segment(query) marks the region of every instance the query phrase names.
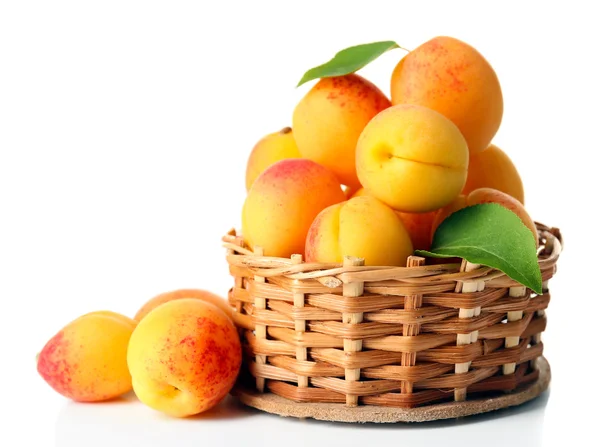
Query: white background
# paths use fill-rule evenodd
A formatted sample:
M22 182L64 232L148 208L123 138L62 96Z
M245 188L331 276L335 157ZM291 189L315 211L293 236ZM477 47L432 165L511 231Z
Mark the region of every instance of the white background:
M599 33L590 2L336 1L271 2L143 1L61 2L3 0L0 4L0 202L1 394L0 445L74 445L161 445L196 445L223 437L226 444L263 445L342 442L352 445L441 442L474 445L546 445L580 438L592 432L593 408L598 398L596 321L598 315L596 217L598 209ZM509 154L523 176L528 211L537 220L562 229L566 246L554 281L544 346L554 372L551 393L522 409L467 421L425 426L355 427L284 420L224 405L204 418L183 421L169 419L137 403L76 405L57 395L36 375L34 357L47 340L67 322L86 312L105 308L132 316L141 304L157 293L184 287L201 287L224 295L231 284L219 238L232 227L238 227L243 200L245 163L252 146L263 135L290 124L293 107L310 86L294 87L305 70L329 59L337 50L354 44L391 39L410 49L437 35L452 35L476 46L495 67L504 92L505 114L495 142ZM403 53L395 49L361 72L388 93L389 74Z

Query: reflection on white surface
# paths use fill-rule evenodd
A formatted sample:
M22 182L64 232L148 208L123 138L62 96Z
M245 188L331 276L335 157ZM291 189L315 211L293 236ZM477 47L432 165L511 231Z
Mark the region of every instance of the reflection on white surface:
M542 447L544 415L549 396L548 391L535 400L517 407L460 419L418 424L347 424L285 418L264 413L242 406L229 397L211 411L203 415L187 419L174 419L152 410L136 401L134 396L115 402L100 404L78 404L70 402L64 405L59 414L56 426L56 447L129 446L168 446L187 447L232 445L255 446L282 446L286 447L326 445L330 447L338 445L366 447L370 446L435 445L470 447L516 446Z

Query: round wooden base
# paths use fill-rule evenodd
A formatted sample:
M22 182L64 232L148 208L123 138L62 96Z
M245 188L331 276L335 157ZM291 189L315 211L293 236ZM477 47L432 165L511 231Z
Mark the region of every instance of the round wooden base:
M550 365L544 357L539 357L537 363L540 373L537 381L516 392L495 397L469 400L464 402L451 402L431 405L409 409L374 406L368 406L348 407L343 404L313 403L299 403L283 398L272 393L259 393L254 390L236 388L233 393L245 405L270 413L286 417L307 418L313 418L319 420L356 423L368 423L422 422L462 417L488 412L522 404L537 397L548 388L551 378Z

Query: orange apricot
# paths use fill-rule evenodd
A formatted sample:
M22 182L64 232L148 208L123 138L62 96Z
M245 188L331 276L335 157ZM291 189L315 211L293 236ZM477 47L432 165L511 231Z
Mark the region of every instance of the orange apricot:
M498 190L510 195L519 201L524 204L524 190L521 178L514 164L507 154L497 146L493 144L481 152L471 155L466 183L463 189L463 194L467 194L479 188L486 187Z
M74 401L87 402L103 401L117 397L132 389L132 381L127 365L127 352L129 340L136 326L134 321L125 316L108 311L98 311L86 314L72 321L55 334L44 346L38 357L37 370L41 377L58 393Z
M390 106L390 100L373 84L356 73L338 77L322 78L298 103L293 114L293 123L294 135L299 150L303 157L310 159L332 170L336 175L341 183L353 187L359 187L355 164L355 152L357 140L367 123L379 112Z
M257 142L251 152L247 162L245 182L246 182L246 190L249 191L256 178L270 166L280 160L291 158L299 158L301 157L294 139L293 132L290 127L286 127L281 130L267 135Z
M220 296L208 291L200 289L179 289L159 294L155 296L148 301L139 309L134 318L135 321L139 322L150 312L157 307L167 302L180 299L192 298L201 300L215 305L225 313L228 317L232 318L232 308L229 306L228 301Z
M185 417L203 412L215 406L227 395L234 385L240 368L242 356L241 345L236 327L230 319L215 305L198 299L184 299L167 302L150 312L137 326L131 337L127 354L127 363L132 376L134 392L143 403L154 409L176 417Z
M452 37L438 36L424 43L403 57L394 69L391 79L391 96L392 104L414 104L424 106L438 111L454 122L466 139L471 155L481 151L489 145L500 126L503 114L503 97L498 77L489 62L474 48L466 43Z
M326 207L346 200L340 184L333 172L313 161L306 159L287 159L274 164L258 177L246 198L242 212L242 233L245 241L251 248L262 247L265 256L285 257L304 253L306 234L315 217Z
M414 249L429 250L431 243L431 230L434 219L438 211L433 211L426 213L408 213L397 211L398 214L410 236Z

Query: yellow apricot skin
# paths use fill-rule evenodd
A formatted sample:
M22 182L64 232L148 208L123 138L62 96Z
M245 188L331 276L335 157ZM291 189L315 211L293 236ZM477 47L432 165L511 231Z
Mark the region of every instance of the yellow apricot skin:
M241 364L241 346L236 327L223 311L213 304L197 299L184 298L167 302L155 308L140 321L131 338L127 355L127 362L133 378L133 388L137 397L149 407L175 417L186 417L204 412L218 404L231 390L236 380Z
M366 196L371 195L362 187L357 190L353 192L353 193L349 198L359 197L364 196Z
M115 319L133 328L137 325L137 322L129 317L116 312L111 311L107 310L102 310L98 311L95 311L87 313L78 318L78 319L89 316L93 316L93 315L97 316L99 315Z
M256 143L251 152L247 162L245 182L246 180L246 190L249 191L256 178L270 166L275 163L281 160L291 158L301 158L293 135L293 131L291 127L286 127L281 130L267 135Z
M330 206L321 212L315 219L308 233L306 243L306 254L307 262L342 263L344 256L352 256L364 259L365 265L405 266L407 257L413 253L413 247L409 235L398 216L393 210L375 198L367 196L353 198L343 203Z
M438 36L424 43L404 56L394 69L391 79L391 96L392 104L416 104L436 110L448 118L457 125L466 140L471 154L482 151L489 145L500 126L503 114L503 99L501 87L495 71L486 59L474 48L466 43L452 37Z
M227 300L209 291L200 289L178 289L158 294L145 303L138 311L134 317L135 322L141 321L147 314L157 307L164 303L179 299L190 298L199 299L215 305L225 313L230 318L232 318L232 309Z
M83 315L67 324L48 341L37 358L37 371L46 382L58 393L72 400L82 402L95 402L113 399L132 390L132 383L126 360L129 340L136 326L135 321L123 315L108 311L98 311Z
M350 74L346 76L323 78L300 100L293 112L293 129L298 148L303 157L310 159L332 170L342 184L357 188L360 187L356 173L355 162L356 143L363 129L374 116L391 105L390 101L376 86L366 79L356 74Z
M426 213L408 213L397 211L395 212L400 218L411 239L414 249L429 250L431 243L431 230L433 221L437 215L437 210ZM350 197L355 197L368 196L369 194L364 188L360 188Z
M357 172L360 182L369 193L396 210L403 212L424 213L438 209L450 203L463 189L467 175L469 154L465 139L453 123L438 112L421 106L402 104L388 108L374 117L364 129L358 141L356 153Z
M522 180L516 167L508 155L497 146L493 144L481 152L471 155L469 163L469 169L466 183L462 193L467 194L477 189L484 187L492 188L503 192L513 197L523 204L525 203L524 196L524 190Z
M308 159L287 159L276 163L268 168L255 182L244 202L242 213L242 234L246 243L253 249L261 247L265 256L289 257L293 254L304 254L305 241L308 230L315 217L326 207L345 200L345 195L335 175L328 169Z

